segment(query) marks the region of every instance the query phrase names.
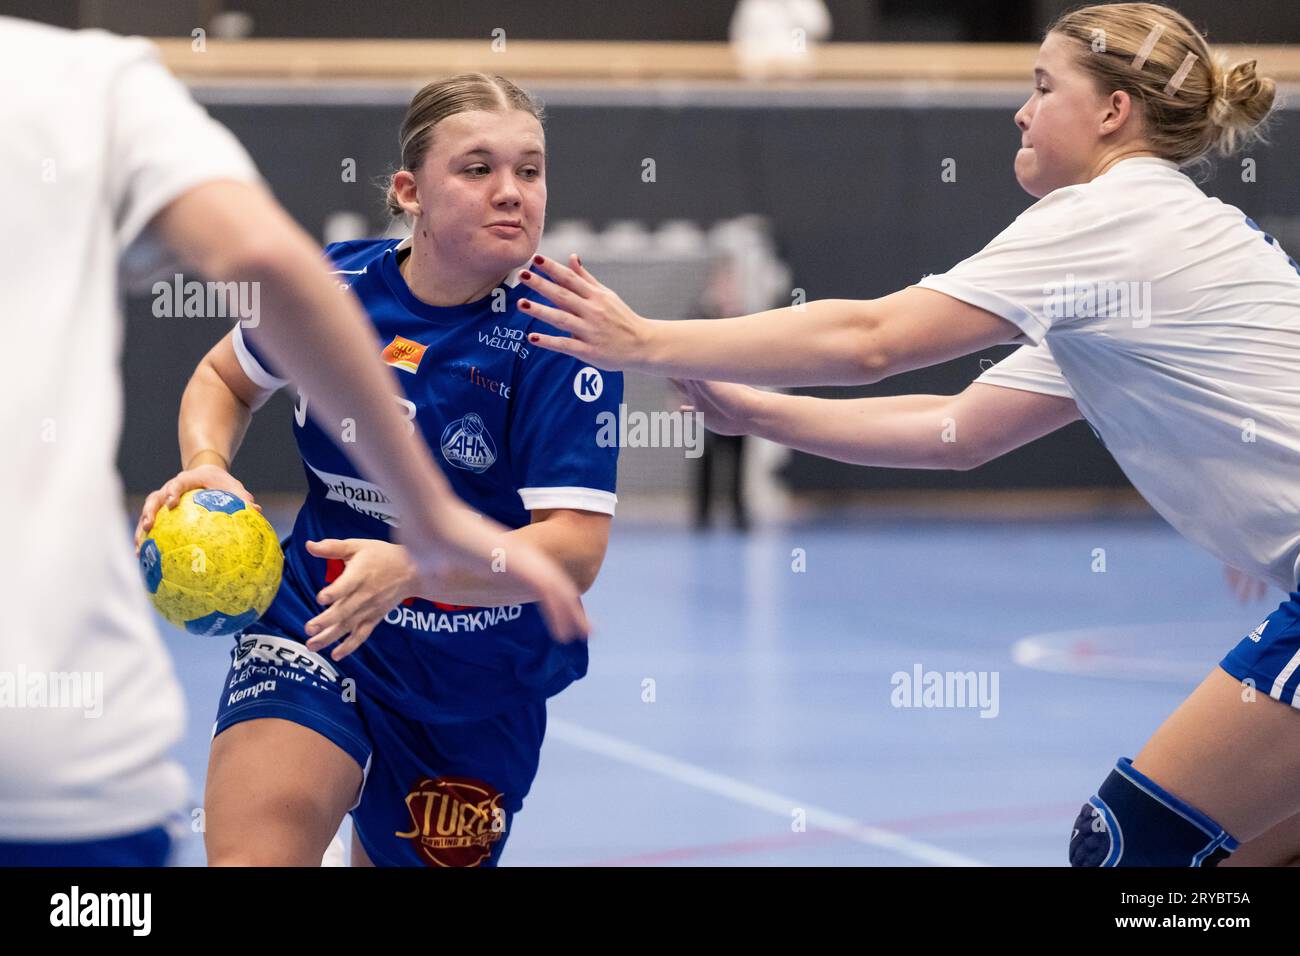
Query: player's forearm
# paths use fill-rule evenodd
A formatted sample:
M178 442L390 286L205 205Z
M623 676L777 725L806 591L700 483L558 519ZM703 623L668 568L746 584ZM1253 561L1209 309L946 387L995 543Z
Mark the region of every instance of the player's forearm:
M204 464L217 464L228 470L243 439L251 418L251 410L221 379L212 367L205 362L198 367L189 382L182 397L178 427L178 433L182 470Z
M929 469L961 469L967 467L965 446L956 441L955 422L946 414L953 397L937 395L909 395L840 400L764 393L758 400L751 433L798 450L852 464L886 467Z
M479 572L458 571L444 577L438 595L421 595L441 602L486 607L533 602L539 598L536 593L519 585L500 572L508 569L510 542L526 541L556 560L569 575L581 592L585 592L593 583L603 558L604 543L575 538L571 530L561 522L541 521L513 530L502 536L504 543L500 554L494 555L490 568Z
M652 322L644 362L637 362L638 369L667 377L737 382L746 384L778 386L861 384L877 380L867 353L873 315L869 302L854 300L821 300L797 306L727 319Z

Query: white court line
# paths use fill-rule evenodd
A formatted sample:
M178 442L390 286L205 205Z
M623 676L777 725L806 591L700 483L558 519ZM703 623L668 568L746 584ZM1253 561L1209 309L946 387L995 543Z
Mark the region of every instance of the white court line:
M633 743L553 717L547 721L547 734L579 748L653 772L749 806L768 811L789 820L794 809L804 809L809 826L834 832L863 844L895 852L930 865L943 866L986 866L982 862L891 831L867 825L851 818L703 768L665 755Z

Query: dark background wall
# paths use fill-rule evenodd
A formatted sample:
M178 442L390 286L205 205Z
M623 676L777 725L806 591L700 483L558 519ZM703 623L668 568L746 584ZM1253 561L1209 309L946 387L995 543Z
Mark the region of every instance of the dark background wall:
M395 37L486 38L499 26L515 39L725 40L735 0L376 0L346 4L328 0L2 0L0 13L36 19L64 26L98 26L121 32L159 36L188 34L195 26L205 26L216 11L242 11L252 16L254 37ZM1082 4L1068 0L826 0L837 41L907 41L1022 42L1036 39L1060 11ZM1300 3L1288 0L1181 0L1174 5L1209 33L1216 42L1283 43L1300 42Z
M872 106L624 107L551 104L548 126L550 221L580 217L599 227L614 219L639 218L653 225L670 218L694 218L704 223L754 211L770 217L783 255L808 298L879 296L905 286L976 251L1031 202L1014 181L1011 164L1018 143L1010 105L994 108ZM378 181L393 168L402 104L380 106L212 105L211 112L241 137L286 208L318 236L328 215L345 209L367 215L378 234L385 224ZM208 346L227 330L218 320L153 318L148 299L131 299L124 366L129 407L120 463L130 489L154 487L175 466L175 412L186 377ZM798 488L1123 486L1124 478L1085 425L1080 422L1010 456L967 474L854 468L800 455L787 473ZM1206 190L1246 210L1294 251L1300 244L1300 129L1288 111L1279 115L1270 146L1252 149L1258 181L1243 183L1239 160L1224 164L1205 184ZM289 407L279 398L256 420L240 459L241 476L258 488L295 488L300 480L296 457L286 452ZM957 393L980 372L980 359L1001 357L1003 349L901 376L871 388L830 390L823 394ZM657 182L641 182L642 159L656 159ZM341 163L356 159L356 182L342 182ZM942 161L956 160L956 182L941 181Z

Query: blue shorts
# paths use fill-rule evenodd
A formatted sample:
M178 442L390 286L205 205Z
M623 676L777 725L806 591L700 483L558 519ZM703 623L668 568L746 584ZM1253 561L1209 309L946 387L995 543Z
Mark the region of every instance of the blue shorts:
M1222 669L1239 680L1251 680L1256 689L1294 707L1300 707L1300 591L1296 591L1236 646L1221 662Z
M0 867L161 867L167 863L172 847L172 839L167 827L158 826L138 832L113 837L71 842L0 842Z
M285 719L315 730L349 754L363 770L362 792L351 812L356 836L372 861L379 866L494 866L499 860L513 821L536 774L546 721L545 699L531 701L484 720L419 722L371 700L341 670L346 661L336 663L283 636L243 632L237 637L212 736L241 721L266 717Z

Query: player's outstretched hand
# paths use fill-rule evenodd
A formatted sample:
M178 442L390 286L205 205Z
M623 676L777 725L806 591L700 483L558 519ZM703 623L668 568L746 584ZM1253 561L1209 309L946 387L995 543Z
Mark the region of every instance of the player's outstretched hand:
M520 276L522 282L553 303L554 308L526 298L520 301L520 309L568 333L570 337L532 333L529 338L532 344L566 354L606 370L636 369L648 356L649 342L655 323L637 314L615 293L606 287L584 268L576 255L570 255L569 266L539 255L531 263L547 276L526 269Z
M234 495L260 512L261 508L255 501L253 496L239 481L218 465L204 464L178 474L159 489L149 494L145 501L135 532L135 544L137 549L152 527L158 510L163 507L175 508L184 492L196 489L209 488L224 491Z
M398 535L418 569L420 585L415 594L447 594L452 590L449 585L458 569L480 577L486 572L502 576L503 583L524 589L536 600L552 638L561 643L587 638L590 628L576 584L554 559L532 544L509 537L504 526L475 514L461 504L451 504L437 511L425 521L422 529L404 516Z
M754 429L754 421L761 399L766 393L749 386L707 381L669 379L684 395L684 407L692 408L702 414L702 422L705 428L719 435L742 435L751 433Z
M344 572L317 595L317 602L327 609L307 623L308 648L318 652L339 640L344 639L330 654L335 662L350 654L360 646L389 611L407 597L417 594L420 590L417 567L403 546L375 539L326 539L306 542L308 552L318 558L344 561Z
M1230 591L1237 599L1239 604L1246 604L1263 599L1268 592L1268 583L1255 579L1231 566L1224 564L1224 576Z

